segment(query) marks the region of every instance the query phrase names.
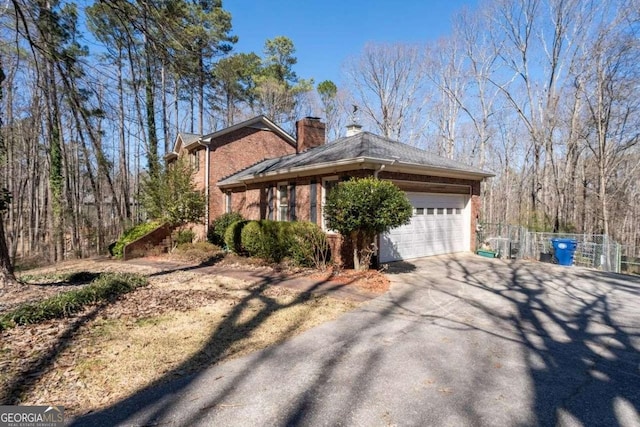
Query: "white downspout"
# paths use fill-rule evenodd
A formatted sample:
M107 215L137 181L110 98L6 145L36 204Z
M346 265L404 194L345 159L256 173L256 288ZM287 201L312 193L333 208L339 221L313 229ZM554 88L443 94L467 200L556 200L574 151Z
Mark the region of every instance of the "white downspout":
M210 220L209 216L210 212L210 148L209 144L203 144L200 140L200 144L205 145L206 160L205 161L205 197L206 201L205 214L205 235L208 236L209 226Z
M379 166L379 168L374 171L374 178L377 179L378 179L378 173L385 169L386 165L384 164L383 164Z

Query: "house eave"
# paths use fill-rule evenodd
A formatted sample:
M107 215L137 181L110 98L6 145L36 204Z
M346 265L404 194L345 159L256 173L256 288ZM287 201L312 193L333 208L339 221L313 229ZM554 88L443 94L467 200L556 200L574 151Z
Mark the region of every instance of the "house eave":
M396 161L391 165L385 167L385 171L391 172L410 173L420 175L426 175L442 177L463 179L476 181L480 181L487 178L495 176L494 174L483 172L477 172L473 171L452 169L443 167L426 166L409 162Z
M355 170L380 170L384 165L384 171L389 172L409 173L419 175L425 175L472 180L480 180L494 175L469 171L461 171L444 168L432 167L395 160L366 157L348 159L282 169L274 171L242 177L234 181L223 184L217 183L218 187L222 189L230 189L236 187L243 187L250 184L323 174L332 174Z

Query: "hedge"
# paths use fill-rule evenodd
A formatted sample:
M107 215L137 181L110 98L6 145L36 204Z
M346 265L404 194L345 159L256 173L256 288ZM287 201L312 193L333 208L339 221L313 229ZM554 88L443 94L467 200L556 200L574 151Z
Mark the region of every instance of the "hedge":
M211 224L209 228L207 237L209 241L215 245L222 247L225 246L225 234L227 229L231 224L235 222L244 220L241 214L234 212L223 214L214 220Z
M293 243L291 237L291 223L266 220L251 221L246 224L241 233L241 242L243 250L250 256L258 257L275 262L279 262L284 258L289 255L290 248Z
M244 252L241 243L241 231L248 221L244 220L239 220L241 221L236 221L229 225L226 230L224 236L224 240L227 250L238 254L242 254Z
M272 262L279 262L285 258L290 258L295 264L303 266L312 266L323 269L329 257L329 249L324 232L315 224L308 222L286 222L266 220L250 221L241 229L241 250L248 255L265 259Z

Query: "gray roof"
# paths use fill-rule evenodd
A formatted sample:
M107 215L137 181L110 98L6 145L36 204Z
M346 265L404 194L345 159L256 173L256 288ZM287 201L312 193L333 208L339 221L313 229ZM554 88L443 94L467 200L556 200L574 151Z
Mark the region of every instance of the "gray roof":
M182 133L181 131L180 135L185 146L192 144L194 142L198 141L201 137L201 135L189 133Z
M457 161L445 158L415 147L389 139L367 132L361 132L355 135L338 139L334 142L311 149L299 154L294 154L272 159L267 159L223 179L217 184L222 186L249 179L258 175L271 174L320 165L338 162L344 163L350 160L366 159L381 162L379 163L394 162L400 165L422 166L426 169L447 170L485 177L493 176L493 174Z

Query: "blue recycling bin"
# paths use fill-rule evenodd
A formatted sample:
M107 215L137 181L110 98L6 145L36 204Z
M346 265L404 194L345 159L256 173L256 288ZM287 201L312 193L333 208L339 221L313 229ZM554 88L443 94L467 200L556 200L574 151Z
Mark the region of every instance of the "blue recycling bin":
M577 246L577 243L575 239L561 238L550 239L554 249L554 255L559 265L568 266L573 265L574 257Z

